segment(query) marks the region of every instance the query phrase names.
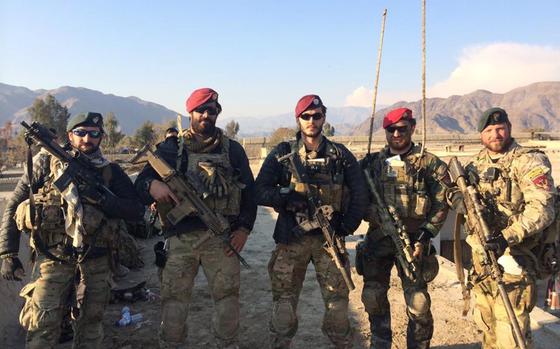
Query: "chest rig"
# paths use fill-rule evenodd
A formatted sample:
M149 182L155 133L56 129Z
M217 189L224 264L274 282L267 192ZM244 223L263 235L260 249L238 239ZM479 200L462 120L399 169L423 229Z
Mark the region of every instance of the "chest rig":
M62 163L57 159L51 156L49 164L49 171L44 183L34 195L35 207L35 219L41 239L48 246L52 246L60 243L64 241L67 234L65 224L68 219L68 205L60 192L54 185L57 171L63 167ZM106 218L104 213L100 209L93 205L82 202L82 222L85 232L88 236L85 237L87 243L90 243L89 238L94 235L97 235L96 240L99 244L104 244L108 238L110 239L114 230L115 222ZM19 230L26 231L31 231L31 222L30 215L29 200L26 200L17 207L15 219ZM112 170L110 165L105 167L101 171L101 175L105 186L109 186L112 175Z
M407 218L417 220L423 220L430 209L431 203L427 190L426 179L428 175L426 166L423 159L420 155L419 149L415 146L409 155L406 156L401 160L399 156L391 156L385 151L373 154L373 158L371 164L373 176L377 183L381 195L387 205L391 205L396 208L401 218Z
M203 200L208 207L215 212L227 216L237 216L240 212L241 194L244 184L239 181L239 176L238 171L232 167L230 160L230 141L227 136L221 135L220 153L204 153L188 152L186 175L192 177L203 197ZM178 165L182 164L181 157L177 162ZM192 214L196 217L196 212Z
M343 195L347 192L344 185L344 162L340 150L331 142L325 141L323 156L320 158L316 152L307 153L303 142L291 142L290 147L291 151L296 151L299 156L308 176L309 183L309 188L320 200L322 205L328 205L332 206L334 212L344 212L347 198ZM294 191L306 196L305 191L304 184L297 181L296 178L288 173L290 180L290 186Z
M489 214L487 218L489 223L499 229L504 229L508 224L508 218L523 211L524 207L524 196L518 184L520 180L513 171L512 165L515 160L522 155L532 151L520 148L516 148L496 161L492 161L486 153L480 153L473 164L467 167L467 171L475 174L473 180L476 182L483 201L488 209Z

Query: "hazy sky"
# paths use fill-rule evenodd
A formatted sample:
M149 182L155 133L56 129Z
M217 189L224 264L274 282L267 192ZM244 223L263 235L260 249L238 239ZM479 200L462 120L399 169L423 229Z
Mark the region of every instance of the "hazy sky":
M380 1L273 0L156 1L17 1L0 0L0 82L36 89L51 89L66 85L85 87L123 96L136 96L184 113L184 99L195 88L212 87L219 92L225 116L261 116L292 111L299 97L310 92L321 95L327 106L359 105L370 106L383 8L388 8L378 102L384 104L419 98L421 85L421 0ZM427 71L428 97L467 93L479 89L502 92L537 81L560 80L560 1L483 0L427 0Z

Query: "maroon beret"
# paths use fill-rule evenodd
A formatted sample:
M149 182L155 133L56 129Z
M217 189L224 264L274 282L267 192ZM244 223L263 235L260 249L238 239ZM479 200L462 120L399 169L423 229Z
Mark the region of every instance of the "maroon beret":
M316 95L306 95L301 98L298 102L295 109L295 114L296 118L298 117L305 111L311 107L314 108L323 107L323 103L320 97Z
M187 98L186 103L186 109L188 113L191 113L193 110L209 101L218 101L218 93L210 88L201 88L192 92L192 94Z
M400 121L401 120L413 120L413 116L411 110L407 108L397 108L387 113L383 120L383 127L384 129L391 125Z

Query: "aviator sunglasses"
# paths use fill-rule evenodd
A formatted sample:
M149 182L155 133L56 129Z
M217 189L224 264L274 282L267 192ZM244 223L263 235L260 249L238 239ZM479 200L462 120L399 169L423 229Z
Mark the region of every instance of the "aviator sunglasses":
M311 118L316 121L321 120L324 116L324 114L322 113L317 113L313 114L302 114L301 113L300 118L306 121L309 121Z
M198 113L203 114L204 114L206 111L208 115L213 115L211 116L218 115L218 108L211 106L202 106L195 109L193 110Z
M84 137L87 135L88 135L92 138L97 138L101 137L102 132L98 130L89 130L79 129L75 129L71 132L75 135L79 137Z
M405 126L390 126L386 128L386 131L392 134L396 131L400 132L399 133L399 134L403 134L409 131L409 126L407 125Z

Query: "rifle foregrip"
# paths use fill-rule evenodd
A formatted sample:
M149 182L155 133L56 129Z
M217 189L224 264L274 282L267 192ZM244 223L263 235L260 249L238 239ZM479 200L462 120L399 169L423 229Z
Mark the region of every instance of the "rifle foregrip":
M464 178L466 177L466 173L463 167L456 156L455 158L455 156L450 159L448 167L449 172L453 181L456 182L459 178L463 177Z

